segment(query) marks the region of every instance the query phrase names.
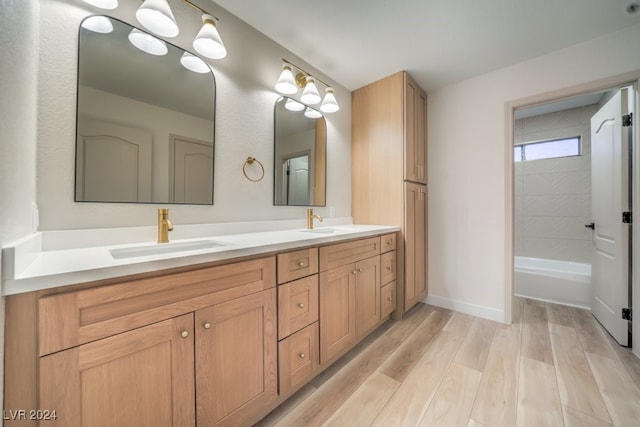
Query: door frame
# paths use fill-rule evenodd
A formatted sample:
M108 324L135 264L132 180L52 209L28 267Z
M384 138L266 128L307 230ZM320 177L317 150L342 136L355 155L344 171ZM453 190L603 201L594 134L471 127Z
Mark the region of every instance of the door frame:
M564 88L510 101L505 103L505 134L504 161L506 175L505 196L505 216L506 220L504 273L505 283L504 317L507 324L513 322L514 272L514 226L515 210L513 148L514 144L514 113L516 109L554 101L579 95L628 85L633 87L634 95L633 134L632 174L633 196L632 211L640 213L640 122L638 115L640 108L640 70L610 77L578 85ZM636 311L640 311L640 256L640 226L632 227L632 265L638 266L632 270L632 305ZM633 334L632 341L633 353L640 358L640 315L636 314L632 322Z

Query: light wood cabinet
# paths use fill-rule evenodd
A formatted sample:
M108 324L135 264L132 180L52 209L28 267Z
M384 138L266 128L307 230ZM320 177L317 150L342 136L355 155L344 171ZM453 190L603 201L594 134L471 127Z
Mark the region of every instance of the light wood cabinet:
M318 274L278 286L278 339L283 339L293 333L318 320Z
M277 257L277 270L278 282L279 284L284 283L310 275L318 272L318 250L316 247L278 254Z
M427 263L426 246L426 222L427 202L426 189L424 186L411 183L405 183L405 210L406 214L405 235L405 280L404 307L411 307L427 295L426 268Z
M47 410L55 410L57 419L49 421L43 421L43 425L60 426L123 426L127 425L172 426L189 426L195 424L194 359L194 345L193 314L188 314L39 358L40 381L39 394L39 408Z
M381 322L380 287L380 238L378 237L320 247L320 277L319 281L320 315L320 360L323 365L343 354Z
M269 289L195 312L196 336L195 344L196 362L196 401L198 426L234 426L246 424L259 415L277 399L277 358L276 317L276 289Z
M419 263L420 255L413 255L416 251L426 253L426 234L415 236L415 232L426 233L426 216L424 226L416 226L415 213L404 209L408 202L404 183L419 185L426 190L427 166L426 94L406 72L402 71L358 89L352 93L352 215L356 223L387 224L401 226L401 234L396 251L398 269L396 274L398 318L421 298L416 295L426 295L426 263ZM407 290L405 280L410 280L413 289ZM411 260L404 259L407 251L412 251ZM415 280L419 281L420 292L416 292ZM415 278L424 275L424 280ZM407 291L411 297L404 297Z
M306 382L318 371L319 365L319 333L318 322L315 322L308 326L279 342L278 346L279 352L279 388L281 395L286 395Z
M389 315L395 310L396 306L396 282L394 281L383 286L381 290L381 316L384 318Z

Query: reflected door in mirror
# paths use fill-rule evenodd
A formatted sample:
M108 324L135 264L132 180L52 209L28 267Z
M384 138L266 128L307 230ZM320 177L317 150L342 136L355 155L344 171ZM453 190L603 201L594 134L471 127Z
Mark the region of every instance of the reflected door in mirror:
M201 204L213 204L213 144L207 141L201 141L171 134L170 145L170 188L171 202L176 203Z

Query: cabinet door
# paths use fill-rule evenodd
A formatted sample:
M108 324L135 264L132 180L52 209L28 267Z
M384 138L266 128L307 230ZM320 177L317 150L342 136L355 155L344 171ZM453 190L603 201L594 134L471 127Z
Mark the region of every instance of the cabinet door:
M289 394L293 389L297 388L310 379L317 370L319 366L319 342L318 321L310 325L279 342L279 376L280 394L283 395Z
M426 183L426 96L422 89L412 80L408 74L405 74L405 115L404 119L405 133L405 148L404 152L405 156L404 160L405 172L404 176L406 180L422 183Z
M196 409L198 426L239 425L251 424L277 397L277 366L276 289L270 289L196 311L195 315L196 343Z
M355 264L345 266L320 273L319 295L320 301L320 362L324 364L346 351L355 340L356 334L355 309Z
M359 262L355 264L355 305L356 339L364 336L379 324L381 318L380 311L380 257L376 256Z
M381 288L381 314L382 318L385 318L391 314L395 310L396 306L395 304L396 300L396 282L392 282L385 285Z
M409 183L405 183L405 228L404 232L405 246L405 278L404 301L404 311L408 310L427 294L426 269L426 210L427 206L426 193L426 189L424 185Z
M194 426L195 420L193 314L187 314L40 358L40 377L39 400L41 409L56 410L57 419L42 423L53 426Z

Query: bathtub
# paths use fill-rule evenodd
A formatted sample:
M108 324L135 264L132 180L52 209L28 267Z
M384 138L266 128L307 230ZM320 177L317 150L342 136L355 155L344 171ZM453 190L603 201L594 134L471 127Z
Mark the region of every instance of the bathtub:
M591 264L516 256L514 260L514 282L515 294L519 296L584 308L591 308Z

